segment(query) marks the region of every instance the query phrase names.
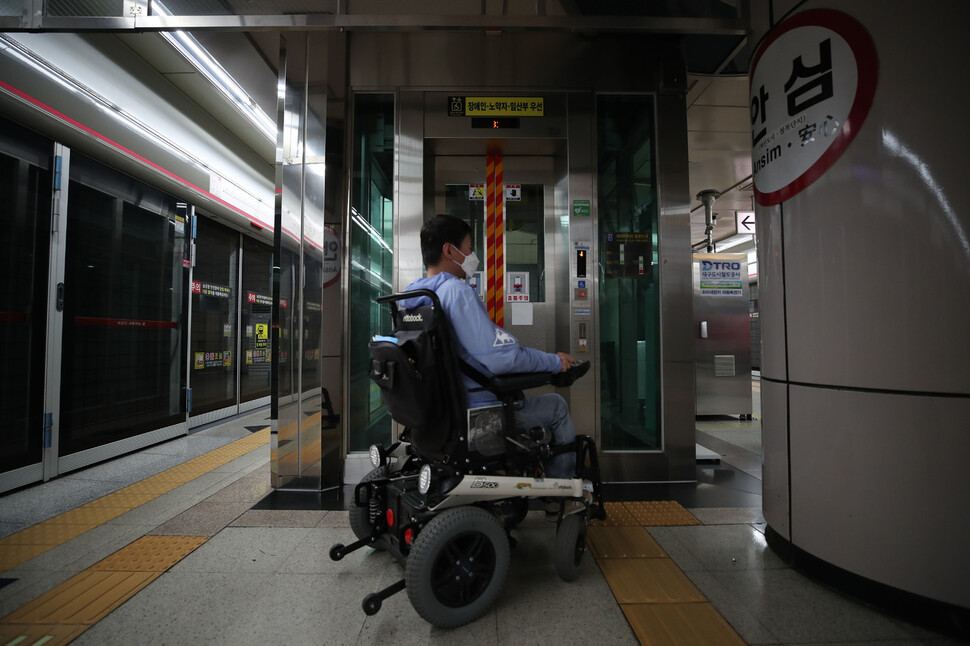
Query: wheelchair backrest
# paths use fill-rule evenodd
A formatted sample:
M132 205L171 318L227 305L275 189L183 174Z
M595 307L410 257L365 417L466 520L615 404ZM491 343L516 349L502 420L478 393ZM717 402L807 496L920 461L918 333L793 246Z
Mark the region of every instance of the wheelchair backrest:
M429 290L417 290L379 298L378 303L391 302L394 329L390 335L375 337L370 343L371 363L370 378L380 387L389 413L393 419L406 427L411 445L422 454L437 454L451 451L449 445L464 433L466 424L464 393L458 361L452 344L449 325L435 293ZM409 308L400 307L398 301L426 295L431 303Z

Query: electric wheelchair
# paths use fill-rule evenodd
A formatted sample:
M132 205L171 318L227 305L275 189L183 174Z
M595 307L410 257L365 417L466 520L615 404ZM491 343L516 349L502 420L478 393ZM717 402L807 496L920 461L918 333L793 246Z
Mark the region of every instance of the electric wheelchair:
M460 360L452 346L451 329L434 291L417 290L380 297L377 303L391 303L394 332L389 336L377 336L370 342L371 362L370 378L380 386L390 416L404 427L399 441L387 447L371 446L372 471L356 486L349 519L357 540L349 545L335 544L329 552L333 561L366 546L391 553L405 568L405 579L363 598L363 609L369 616L378 612L386 598L406 588L411 603L420 616L437 627L450 628L469 623L485 613L499 595L505 581L515 540L509 532L527 516L530 498L558 504L554 560L557 573L567 582L576 579L585 550L588 520L605 517L595 443L589 436L579 435L570 444L554 446L546 428L516 428L515 411L523 390L549 384L565 388L589 369L588 361L561 373L512 374L487 378ZM465 373L497 396L499 405L467 409L461 375ZM574 478L545 478L542 460L568 451L576 454L576 473ZM404 309L398 301L425 296L431 303Z

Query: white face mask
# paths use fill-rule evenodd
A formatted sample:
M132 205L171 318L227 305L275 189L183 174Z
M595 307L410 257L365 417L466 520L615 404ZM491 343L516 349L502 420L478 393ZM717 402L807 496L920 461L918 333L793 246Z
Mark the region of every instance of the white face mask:
M464 257L463 262L459 264L459 265L464 273L466 278L471 277L478 269L480 261L474 251L473 251L467 255L462 254ZM461 254L462 252L456 247L454 248Z

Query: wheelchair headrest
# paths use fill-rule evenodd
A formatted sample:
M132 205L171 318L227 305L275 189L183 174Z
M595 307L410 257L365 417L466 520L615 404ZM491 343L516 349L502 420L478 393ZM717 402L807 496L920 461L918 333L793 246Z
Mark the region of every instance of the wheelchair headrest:
M410 308L397 308L394 313L395 327L397 331L416 331L427 330L434 326L442 316L440 310L435 310L432 305L419 306Z

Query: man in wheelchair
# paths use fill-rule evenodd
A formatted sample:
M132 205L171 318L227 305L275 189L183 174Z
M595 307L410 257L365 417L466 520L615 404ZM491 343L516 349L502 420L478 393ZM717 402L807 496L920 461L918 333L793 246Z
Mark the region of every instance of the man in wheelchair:
M514 540L508 532L526 516L530 499L538 498L558 503L555 567L562 579L570 581L578 577L590 517L604 517L595 445L587 435L577 436L565 400L556 393L524 399L522 390L549 384L565 388L588 370L589 363L578 363L566 353L552 354L521 346L511 334L492 323L479 297L463 280L478 267L467 224L449 216L436 216L421 229L421 247L428 274L401 292L377 300L392 303L393 335L375 337L371 343L371 377L381 388L390 416L405 427L398 442L388 447L371 447L372 470L356 488L349 522L358 540L350 545L334 545L330 553L334 561L363 546L389 550L405 567L405 579L364 598L365 613L376 614L384 599L406 587L412 605L424 619L439 627L454 627L473 621L491 606L504 584Z
M428 288L436 293L444 313L451 325L452 339L460 361L475 370L470 375L467 367L462 377L466 393L466 404L470 408L498 403L499 399L475 378L516 373L562 373L578 363L565 352L553 354L522 346L514 337L491 321L484 304L472 288L462 280L469 277L478 269L479 261L472 249L471 231L465 222L454 217L438 215L425 223L420 233L423 260L427 270L427 276L412 283L405 292ZM576 434L565 399L557 394L545 394L525 399L516 410L516 423L527 428L540 427L550 430L555 445L566 444L574 440ZM548 477L565 478L575 475L575 453L563 453L545 461L545 472ZM405 308L430 303L429 298L421 296L399 302Z

